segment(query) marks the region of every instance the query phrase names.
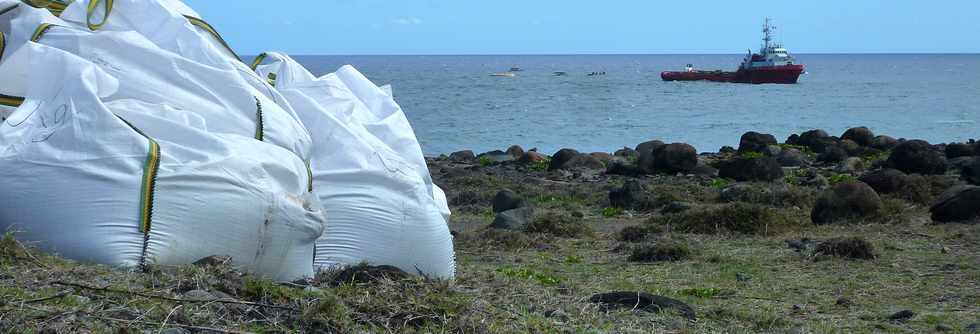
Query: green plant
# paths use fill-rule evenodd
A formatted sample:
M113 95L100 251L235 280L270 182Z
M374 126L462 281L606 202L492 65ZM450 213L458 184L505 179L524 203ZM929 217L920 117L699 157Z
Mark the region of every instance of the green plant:
M496 272L500 273L507 277L531 280L536 281L542 285L553 286L561 283L561 279L555 276L541 273L525 268L502 267L497 269Z
M828 179L830 183L830 184L834 185L843 182L856 180L856 179L853 175L847 174L834 174Z
M719 178L715 178L717 179L713 179L710 183L709 186L713 188L722 189L727 187L730 185L730 181L726 179Z
M752 151L746 151L748 152L743 152L739 154L741 157L749 159L756 159L765 157L766 155L760 152Z
M531 163L528 167L528 169L532 171L543 172L548 170L550 165L550 159L544 159L539 161Z
M543 233L561 237L576 237L593 234L591 228L586 224L566 214L561 214L553 212L548 212L535 218L529 222L525 229L526 232L535 233Z
M625 213L624 209L620 208L611 207L607 207L602 209L602 215L607 218L611 218L620 216L624 214Z
M493 164L493 162L489 157L485 156L480 156L478 159L478 161L479 165L484 166L489 166Z

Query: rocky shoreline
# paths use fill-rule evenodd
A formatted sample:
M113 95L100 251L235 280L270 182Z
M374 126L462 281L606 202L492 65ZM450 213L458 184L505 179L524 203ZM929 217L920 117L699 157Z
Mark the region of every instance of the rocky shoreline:
M561 149L550 156L515 145L504 151L499 150L476 154L471 151L461 151L427 160L438 184L453 193L452 177L468 173L480 173L510 175L525 173L541 179L564 182L601 182L623 178L646 178L660 176L685 177L693 182L718 180L732 184L719 190L721 194L729 193L743 187L739 182L757 182L807 187L821 192L813 205L812 222L818 224L853 221L876 215L881 208L880 195L895 195L919 204L933 204L930 210L934 222L970 221L980 214L980 145L974 139L967 143L931 144L922 140L896 139L886 135L876 135L867 127L850 128L839 136L832 136L821 130L812 130L790 136L781 143L772 135L749 131L741 136L739 148L723 147L716 153L697 153L693 146L683 143L667 143L657 140L640 143L634 148L625 147L612 153L601 152L583 153L570 148ZM615 196L633 198L637 190L627 187L611 191L608 204L612 207L635 210L634 203L619 203Z

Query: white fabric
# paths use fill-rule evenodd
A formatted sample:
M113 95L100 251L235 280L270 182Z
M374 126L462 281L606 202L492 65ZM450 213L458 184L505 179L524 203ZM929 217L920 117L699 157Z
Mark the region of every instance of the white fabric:
M100 101L99 92L112 91L127 84L112 77L81 58L46 46L34 44L26 46L31 50L31 80L27 100L0 128L0 228L22 231L17 237L40 242L42 247L74 259L119 265L137 265L143 257L144 235L138 229L142 179L149 141L121 120L125 120L159 143L161 153L159 170L153 192L152 223L146 245L145 262L165 265L184 264L211 255L229 255L242 268L276 279L283 280L312 275L313 243L322 233L325 222L317 199L306 193L305 162L290 151L243 136L210 134L201 130L202 119L190 112L135 100Z
M389 96L350 66L343 67L335 73L316 78L293 59L278 53L268 53L269 64L260 65L257 71L263 78L274 72L276 79L276 87L296 110L304 123L313 130L314 147L312 165L315 189L330 218L326 231L317 244L316 265L321 268L364 262L393 265L412 273L420 272L433 277L452 278L455 272L452 240L446 222L449 212L444 195L440 189L433 185L418 143L402 111Z
M230 255L238 267L282 281L312 274L314 270L364 262L397 266L407 272L452 279L455 273L452 240L445 222L450 214L443 191L433 185L417 140L404 114L391 97L390 88L379 88L350 66L318 79L290 58L278 54L256 74L224 46L216 35L188 21L200 16L178 0L117 0L102 28L92 32L86 21L87 0L78 0L56 18L46 10L23 5L0 17L0 28L9 42L0 62L0 94L27 97L20 107L0 107L4 121L0 126L0 228L22 231L17 236L70 258L122 266L142 264L184 264L209 255ZM147 163L152 141L159 144L159 166L153 190L151 224L147 235L140 230ZM54 25L34 43L30 40L42 22ZM264 79L271 71L279 75L276 88ZM101 23L104 0L93 19ZM0 10L18 1L0 0Z

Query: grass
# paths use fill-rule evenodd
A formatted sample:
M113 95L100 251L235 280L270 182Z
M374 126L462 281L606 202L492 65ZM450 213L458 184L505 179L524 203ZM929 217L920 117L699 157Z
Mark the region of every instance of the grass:
M579 237L589 235L593 233L591 226L585 224L579 219L567 214L549 211L533 218L528 224L525 230L530 233L541 233L559 237Z
M537 172L546 172L548 169L550 165L550 158L548 158L537 162L531 163L528 167L529 170Z
M686 243L674 240L660 240L651 245L645 245L634 248L628 260L636 262L649 262L672 261L678 261L686 259L690 256L691 251Z
M828 179L829 183L832 185L836 185L836 184L844 182L858 180L853 175L849 174L832 174Z
M687 233L710 234L736 234L759 235L772 235L801 229L805 224L795 217L790 216L770 207L754 204L737 202L715 206L703 206L691 209L678 214L653 217L649 222L650 224L667 227L672 231Z
M9 332L141 332L188 326L261 333L339 332L446 333L826 333L935 332L940 324L960 333L979 319L980 225L929 225L927 208L898 196L883 196L886 220L871 220L845 225L809 225L809 210L788 205L740 203L718 204L717 191L700 180L669 176L642 178L651 193L694 204L688 212L666 215L646 213L608 217L601 214L608 190L624 181L617 177L605 182L529 182L526 174L508 175L493 168L443 180L450 198L464 191L476 192L474 203L463 197L453 210L472 205L475 213L454 214L450 227L456 234L457 277L454 282L418 279L380 279L369 284L326 285L337 273L323 272L307 286L272 282L225 267L155 267L146 272L135 272L69 261L31 249L9 238L0 239L0 328ZM506 186L535 202L542 230L532 233L485 228L490 222L478 215L490 206L481 199ZM698 312L695 323L671 313L635 312L629 309L604 310L589 301L591 295L614 291L639 291L681 300ZM864 260L801 253L788 248L784 240L806 238L823 241L861 237L872 246L875 258ZM686 257L678 261L630 262L634 248L661 245L665 250L671 242L687 247ZM245 305L179 301L196 289L243 301L273 305L284 309ZM904 322L888 322L889 315L908 308L919 315ZM59 281L111 288L118 292L85 289L59 285ZM589 231L573 237L564 236L567 227ZM841 297L853 301L850 306L836 304Z

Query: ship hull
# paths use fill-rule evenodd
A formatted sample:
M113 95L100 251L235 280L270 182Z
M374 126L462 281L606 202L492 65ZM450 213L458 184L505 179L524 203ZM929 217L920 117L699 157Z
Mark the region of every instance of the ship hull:
M736 72L718 71L666 71L661 73L661 76L664 81L704 81L757 84L794 84L798 82L798 79L805 69L804 65L795 65L790 65L766 67L761 67L749 69L740 69Z
M789 65L766 67L762 67L749 69L740 69L736 73L733 82L738 83L763 84L794 84L798 82L799 76L803 73L805 69L804 65L793 64Z
M736 76L736 72L712 71L695 71L691 72L685 71L666 71L661 73L661 76L664 81L701 81L724 82L734 82Z

